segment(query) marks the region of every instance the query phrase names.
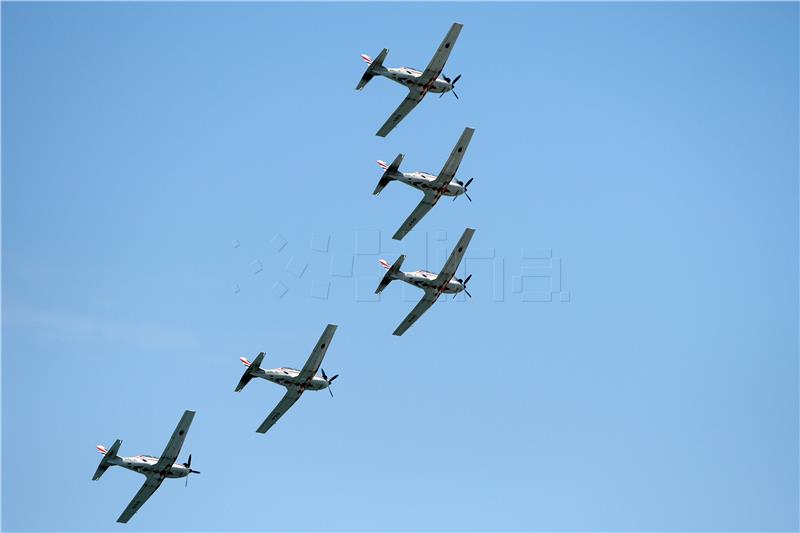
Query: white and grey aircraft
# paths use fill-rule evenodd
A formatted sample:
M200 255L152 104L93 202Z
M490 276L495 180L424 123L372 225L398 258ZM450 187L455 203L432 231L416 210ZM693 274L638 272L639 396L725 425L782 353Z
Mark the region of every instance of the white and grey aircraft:
M278 421L300 397L305 390L320 390L328 388L332 396L332 392L329 387L338 375L328 378L323 369L321 378L316 375L337 327L336 325L328 324L317 343L302 370L283 367L274 369L261 369L260 365L266 353L262 352L251 362L246 358L242 357L240 359L247 368L235 389L235 393L241 391L253 377L258 377L286 387L287 391L285 395L256 431L263 434Z
M405 155L399 154L391 164L387 165L384 161L378 160L378 165L385 170L372 194L378 195L390 181L399 181L418 189L424 193L424 197L392 237L396 240L401 240L443 196L452 196L454 200L459 196L463 194L471 201L466 189L474 178L469 179L466 183L454 178L456 174L475 130L467 127L463 132L439 174L435 175L425 172L402 172L398 169Z
M376 290L376 294L381 293L392 280L400 280L425 290L425 294L421 300L395 330L393 334L399 336L415 323L418 318L433 305L442 293L451 293L456 294L462 291L471 297L466 287L472 275L468 275L465 279L453 278L475 230L467 227L438 275L428 271L422 270L411 272L405 272L399 271L406 256L402 254L393 265L382 259L378 262L388 270Z
M130 519L158 488L165 478L176 478L187 477L187 485L189 473L201 473L191 468L191 453L186 463L175 463L179 454L185 438L196 412L187 410L183 415L172 435L160 458L148 455L141 455L130 457L119 457L117 453L123 441L117 439L109 449L97 444L98 451L104 455L92 479L97 481L110 466L120 466L147 476L146 481L116 521L125 524Z
M369 55L361 54L362 59L370 65L357 85L356 90L360 90L376 75L385 77L409 88L409 94L378 131L376 135L384 137L420 102L428 92L441 93L452 92L458 98L454 90L454 86L461 76L457 76L452 80L446 76L442 75L442 71L463 26L459 23L454 22L425 70L421 72L410 67L388 68L383 66L383 62L389 50L384 48L374 60Z

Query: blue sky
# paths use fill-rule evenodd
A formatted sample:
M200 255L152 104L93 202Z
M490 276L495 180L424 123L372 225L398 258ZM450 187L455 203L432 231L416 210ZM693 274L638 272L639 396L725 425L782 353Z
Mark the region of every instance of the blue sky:
M198 411L184 448L202 475L166 483L124 530L794 530L798 529L798 4L576 4L85 4L2 4L3 530L121 531L114 521L144 480L131 472L112 468L98 483L89 480L100 458L93 445L123 439L122 454L160 453L184 408ZM365 66L358 54L390 49L386 65L423 67L453 20L465 25L445 73L462 76L457 99L429 97L385 140L373 134L405 95L402 87L380 78L354 91ZM474 298L439 302L403 338L390 335L421 294L393 283L377 302L370 296L383 273L376 260L407 253L405 267L439 269L450 245L467 226L477 228L464 266ZM340 375L334 394L309 393L264 437L253 432L283 392L265 381L232 392L243 368L237 358L267 351L266 366L300 366L327 322L340 325L323 367ZM459 177L475 177L467 200L441 202L400 245L389 238L419 199L419 193L396 182L372 197L380 172L374 161L405 153L404 170L438 171L465 125L477 129Z

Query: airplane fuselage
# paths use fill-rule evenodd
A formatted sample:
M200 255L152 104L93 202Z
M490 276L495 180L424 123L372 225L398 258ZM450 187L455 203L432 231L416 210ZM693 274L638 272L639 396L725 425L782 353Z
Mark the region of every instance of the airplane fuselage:
M390 177L395 180L402 182L424 192L430 192L434 193L438 192L443 196L458 196L464 193L464 187L454 179L443 188L434 187L433 182L436 180L437 176L424 172L402 172L396 171Z
M306 382L301 381L299 378L300 371L295 369L282 367L274 369L259 369L255 376L289 388L301 388L304 390L322 390L328 387L330 383L321 377L315 376L310 380Z
M436 282L437 274L421 270L410 272L399 272L397 278L416 287L424 289L432 288L438 290L440 289L440 284ZM463 284L455 279L450 279L439 292L446 293L457 293L464 290Z
M125 457L113 457L108 459L108 464L119 466L144 475L162 475L166 478L181 478L189 475L189 468L180 463L176 463L166 469L159 468L155 467L159 459L154 457L145 455Z
M418 87L425 88L426 86L419 81L423 73L413 68L408 67L388 68L382 67L382 69L376 73L407 87ZM452 85L440 76L427 85L427 91L427 92L438 93L443 93L452 90Z

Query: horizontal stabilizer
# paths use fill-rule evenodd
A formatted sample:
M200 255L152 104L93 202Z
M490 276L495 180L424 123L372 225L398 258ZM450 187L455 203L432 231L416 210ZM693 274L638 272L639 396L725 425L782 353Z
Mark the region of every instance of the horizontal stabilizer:
M401 255L395 262L393 265L389 266L388 262L384 260L379 261L384 268L387 268L387 272L381 281L375 292L375 294L381 293L389 283L395 279L400 271L400 269L405 258L405 255Z
M378 195L386 185L394 178L393 175L398 172L399 168L404 156L403 154L399 154L391 164L389 165L382 161L378 161L379 166L384 169L384 172L372 195Z
M388 49L384 48L378 56L374 60L363 54L361 56L363 60L369 64L364 74L357 85L356 90L360 90L378 73L383 69L382 63L388 53Z
M110 460L116 457L122 442L121 440L117 439L111 447L110 449L106 450L104 446L99 445L97 446L98 450L102 452L105 451L104 455L92 479L97 481L104 473L111 464Z
M251 362L243 357L240 359L247 368L241 378L235 389L235 393L241 391L260 370L260 365L266 353L262 352Z

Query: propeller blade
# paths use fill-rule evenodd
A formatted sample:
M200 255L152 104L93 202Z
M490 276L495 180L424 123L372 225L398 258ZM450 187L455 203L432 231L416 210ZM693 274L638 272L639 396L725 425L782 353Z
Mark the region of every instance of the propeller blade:
M327 388L332 398L333 397L332 388L331 390L331 385L334 380L339 377L339 374L337 374L328 379L324 372L324 370L322 370L323 377L326 381L328 383L328 387Z
M200 471L192 470L190 470L191 473L195 473L197 474L201 473Z
M467 288L464 288L464 292L471 298L471 294L465 289Z
M187 474L185 482L185 488L188 488L188 480L189 476Z
M324 369L321 368L321 371L323 379L325 379L325 381L329 381L325 372Z
M468 199L471 203L472 202L471 198L465 190L464 194Z
M474 179L475 178L470 178L467 182L463 184L464 188L466 189Z
M461 74L459 74L456 78L451 81L453 82L451 82L448 80L449 83L451 83L451 85L455 85L456 82L461 78Z
M190 453L188 459L186 466L190 469L190 467L192 459L192 455Z
M458 95L457 94L454 90L451 90L451 91L456 98L459 99Z
M466 279L461 283L465 285L471 279L472 275L471 273L470 275L468 275Z
M446 82L451 83L451 79L445 75L443 73L442 76L443 78Z
M440 92L440 97L438 98L442 98L443 97L445 93L443 91L441 94Z

